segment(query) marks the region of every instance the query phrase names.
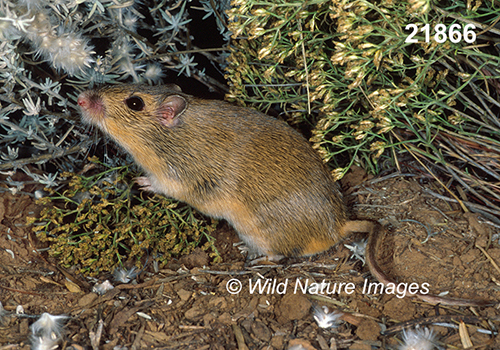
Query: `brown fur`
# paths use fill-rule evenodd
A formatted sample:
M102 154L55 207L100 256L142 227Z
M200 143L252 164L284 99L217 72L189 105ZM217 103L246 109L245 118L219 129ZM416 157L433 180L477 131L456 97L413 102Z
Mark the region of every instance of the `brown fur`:
M325 250L342 239L348 233L341 229L348 219L342 197L328 170L318 155L302 136L283 122L251 109L236 107L221 101L202 100L183 94L174 88L123 85L84 93L85 98L98 101L101 111L96 113L92 107L83 110L84 119L100 127L128 151L145 170L151 183L151 189L187 203L208 215L225 219L235 228L242 239L257 252L262 254L284 256L311 255ZM171 128L160 124L157 112L168 95L179 95L187 101L188 108L178 116L179 123ZM132 110L123 102L132 95L142 98L145 104L145 109L139 112Z
M367 261L371 271L383 283L391 282L379 268L374 256L381 226L369 221L348 221L345 207L340 191L319 156L301 135L283 122L252 109L237 107L221 101L202 100L182 93L175 85L156 87L136 85L123 85L87 91L81 94L78 100L84 121L98 126L129 152L148 174L137 182L146 189L183 201L212 217L225 219L234 227L243 241L256 253L271 257L312 255L326 250L353 232L368 232L370 236L367 252ZM133 96L144 100L144 109L137 111L128 107L126 101Z

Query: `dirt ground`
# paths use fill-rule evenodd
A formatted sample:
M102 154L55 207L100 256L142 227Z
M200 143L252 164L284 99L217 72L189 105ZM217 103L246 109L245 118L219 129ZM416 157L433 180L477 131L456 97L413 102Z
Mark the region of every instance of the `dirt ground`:
M217 246L224 259L223 263L205 267L208 258L200 250L153 274L150 266L131 283L121 284L114 281L111 274L89 279L58 268L56 262L48 258L25 223L26 217L39 212L32 197L4 192L0 194L0 300L6 312L0 315L0 349L30 349L30 326L36 319L28 316L46 313L66 316L60 349L311 349L398 349L403 337L402 328L419 325L431 328L436 335L436 345L441 349L463 349L468 336L475 349L500 349L500 341L496 335L500 322L498 304L484 307L435 306L414 297L401 298L396 290L363 292L363 286L375 281L361 261L352 257L352 253L341 243L327 253L307 259L289 259L278 264L268 263L247 268L244 257L234 245L239 240L228 224L221 223L216 233ZM359 169L345 177L343 183L353 218L377 219L387 230L378 258L381 267L404 288L412 283L416 289L428 288L432 294L444 293L448 296L496 301L500 299L500 272L495 264L500 264L499 228L475 214L464 213L458 204L446 202L430 192L448 195L440 186L423 177L395 175L371 181ZM328 329L320 328L313 317L313 310L323 306L342 312L340 324ZM101 296L92 291L93 285L109 279L115 287ZM342 242L349 245L364 237L358 234ZM318 284L324 281L330 290L321 295ZM25 315L16 315L17 305L22 305ZM235 292L241 283L241 292Z

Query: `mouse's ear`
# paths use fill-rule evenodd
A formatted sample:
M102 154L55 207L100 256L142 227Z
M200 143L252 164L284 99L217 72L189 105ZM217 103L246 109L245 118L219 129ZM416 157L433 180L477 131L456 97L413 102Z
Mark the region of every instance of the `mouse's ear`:
M170 84L165 84L164 87L171 90L178 92L182 92L181 88L177 85L172 83Z
M177 125L179 121L178 118L187 108L187 102L185 98L179 95L170 95L163 100L160 105L158 111L159 115L159 119L162 124L167 127L173 127Z

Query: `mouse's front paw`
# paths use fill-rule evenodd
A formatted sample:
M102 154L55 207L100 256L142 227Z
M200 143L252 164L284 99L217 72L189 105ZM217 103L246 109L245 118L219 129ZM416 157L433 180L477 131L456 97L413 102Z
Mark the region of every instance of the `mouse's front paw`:
M140 187L140 190L145 191L156 192L151 183L149 179L150 178L143 176L145 177L138 177L134 179L136 184L137 183Z

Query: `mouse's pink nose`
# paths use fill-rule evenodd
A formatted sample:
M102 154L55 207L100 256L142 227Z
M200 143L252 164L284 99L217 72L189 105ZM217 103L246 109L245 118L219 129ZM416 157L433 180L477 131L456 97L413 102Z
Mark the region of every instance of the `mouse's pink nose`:
M87 97L83 95L80 95L78 98L77 103L81 108L86 110L87 109L89 108L89 101Z
M105 114L105 109L103 101L94 91L90 90L81 93L76 101L79 106L82 114L83 119L89 121L96 119L104 118Z

